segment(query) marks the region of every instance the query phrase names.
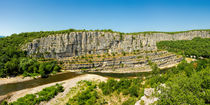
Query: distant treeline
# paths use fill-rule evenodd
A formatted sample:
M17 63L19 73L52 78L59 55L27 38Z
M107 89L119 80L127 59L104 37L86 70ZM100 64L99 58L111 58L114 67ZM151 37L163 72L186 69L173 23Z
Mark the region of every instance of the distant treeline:
M210 38L201 38L197 37L192 40L185 40L169 41L162 41L158 43L157 42L157 47L160 49L164 49L169 51L172 52L176 52L176 53L184 55L188 57L193 56L195 56L197 58L201 57L208 58L210 57Z

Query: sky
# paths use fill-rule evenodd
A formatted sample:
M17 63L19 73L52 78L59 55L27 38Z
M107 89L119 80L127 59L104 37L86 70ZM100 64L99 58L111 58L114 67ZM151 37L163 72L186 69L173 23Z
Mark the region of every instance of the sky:
M0 0L0 35L7 36L16 33L38 31L48 31L63 30L72 28L77 29L111 29L115 31L126 32L158 31L182 31L196 29L210 29L210 0Z

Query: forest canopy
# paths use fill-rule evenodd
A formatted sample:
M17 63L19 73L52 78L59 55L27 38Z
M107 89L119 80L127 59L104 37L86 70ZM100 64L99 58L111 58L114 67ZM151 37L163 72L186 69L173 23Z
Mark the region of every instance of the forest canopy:
M197 58L201 57L208 58L210 57L210 38L203 38L197 37L190 40L185 40L169 41L162 41L157 43L157 45L158 49L162 49L167 50L171 52L175 52L179 54L187 56L187 57L194 56Z

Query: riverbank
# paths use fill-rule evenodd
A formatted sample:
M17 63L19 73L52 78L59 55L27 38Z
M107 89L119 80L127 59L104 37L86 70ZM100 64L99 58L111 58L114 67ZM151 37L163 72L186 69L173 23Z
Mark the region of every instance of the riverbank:
M83 80L97 80L104 81L108 78L92 74L83 74L85 75L78 76L74 78L58 82L56 82L40 86L32 88L29 88L14 92L11 93L6 95L0 96L0 100L2 100L6 98L8 99L5 99L9 102L11 102L15 101L19 98L25 96L27 94L32 94L36 93L40 91L44 88L54 85L57 83L62 83L62 86L64 86L64 92L63 92L59 94L53 99L49 101L46 103L45 104L49 103L49 104L50 105L50 103L54 103L55 103L55 102L57 98L63 97L69 92L70 88L76 86L77 82Z
M23 85L23 86L27 87L16 91L10 92L7 94L0 95L0 102L6 98L10 102L14 101L18 98L23 96L26 94L35 93L46 87L48 87L56 84L57 83L64 83L63 85L66 90L69 91L69 88L72 87L76 86L76 83L81 80L88 80L95 79L104 80L108 78L107 76L102 76L104 75L98 76L100 75L94 74L95 73L91 72L81 73L81 71L77 71L73 73L77 73L77 76L71 78L65 78L64 80L54 81L55 82L50 81L49 83L42 84L32 87ZM7 87L9 87L6 85L14 83L18 84L25 81L26 82L40 79L40 77L28 77L16 76L18 77L5 78L1 78L0 81L0 85L4 85ZM153 71L149 68L150 69L144 69L143 71L138 69L138 68L125 68L121 69L118 69L114 71L113 70L109 70L107 71L101 72L102 74L105 73L114 73L112 74L119 73L125 73L123 74L129 73L133 73L148 72ZM70 70L65 70L67 71L63 71L56 74L45 79L54 78L52 77L56 76L60 74L63 75L63 74L67 75L68 77L71 75L69 74L64 74L66 73L72 73L72 71ZM161 71L162 70L173 67L179 64L180 63L174 63L176 64L172 64L160 67ZM62 97L66 95L66 93L64 92L58 97ZM31 82L30 82L29 84L35 84ZM46 80L44 81L48 81L50 80ZM7 89L6 88L2 88L5 89ZM55 102L57 101L55 100L54 100ZM60 76L59 78L61 78Z
M25 77L21 75L19 76L14 77L0 78L0 85L14 83L22 82L32 80L41 78L41 76L31 77ZM52 76L66 73L70 72L72 71L63 70L62 71L55 74L50 74L49 77Z
M151 72L152 70L151 68L135 67L133 68L121 68L114 70L109 69L111 70L94 71L80 70L64 70L61 72L57 72L59 73L53 74L56 75L70 72L84 73L82 72L89 73L99 72L104 73L136 73L147 72ZM33 77L29 77L17 76L17 77L1 78L0 79L0 85L12 83L22 82L26 81L40 78L40 76ZM164 66L158 67L162 70L173 67L178 65L180 63L176 63L172 64ZM50 76L52 76L51 74Z

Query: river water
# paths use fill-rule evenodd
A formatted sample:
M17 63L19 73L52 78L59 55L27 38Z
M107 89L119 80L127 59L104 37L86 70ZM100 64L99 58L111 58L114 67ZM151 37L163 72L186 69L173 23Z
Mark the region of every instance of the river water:
M25 89L29 88L33 88L39 86L51 83L62 81L69 79L74 78L81 75L88 74L95 74L110 78L125 78L136 77L140 77L150 75L150 73L148 72L132 73L103 73L99 72L89 73L84 73L68 72L64 72L66 73L55 74L57 75L52 75L47 78L39 78L25 81L21 82L11 83L0 85L0 96L5 95L9 93ZM166 71L167 70L161 70L162 73Z
M0 96L3 95L5 95L11 92L12 92L25 89L30 88L31 88L47 84L61 81L69 79L76 77L80 75L83 75L78 73L72 72L65 72L67 73L62 73L50 76L47 78L39 78L25 81L21 82L11 83L0 85Z

